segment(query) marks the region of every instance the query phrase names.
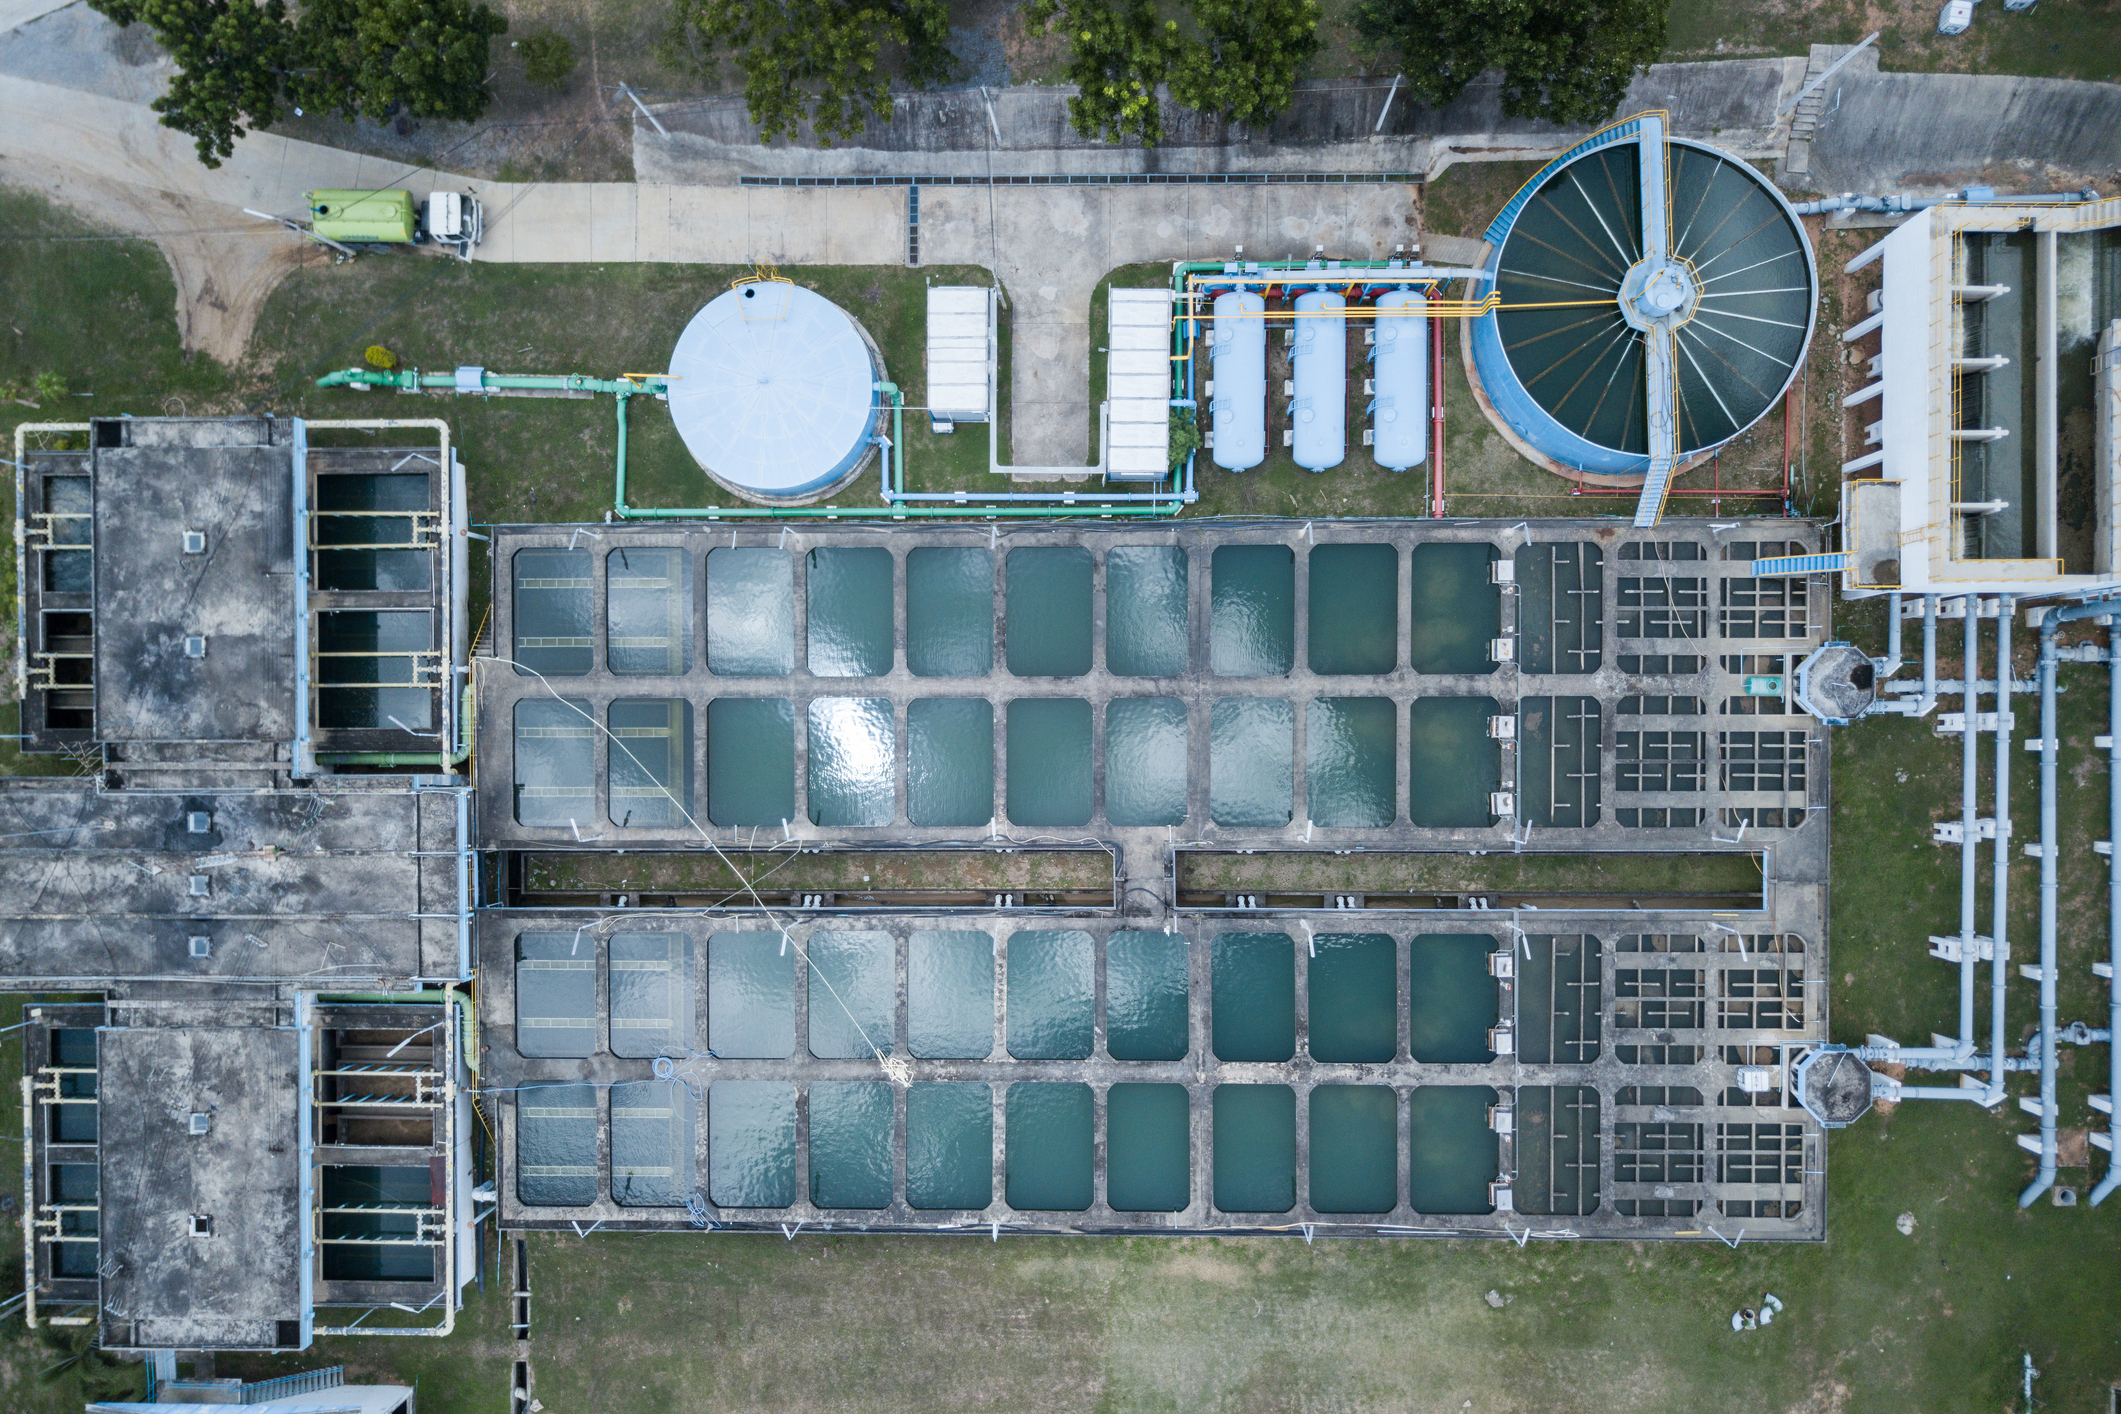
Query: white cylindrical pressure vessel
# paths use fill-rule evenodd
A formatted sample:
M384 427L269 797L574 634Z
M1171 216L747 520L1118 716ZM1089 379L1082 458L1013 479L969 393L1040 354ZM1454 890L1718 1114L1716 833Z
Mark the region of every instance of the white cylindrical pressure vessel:
M1402 472L1426 461L1429 406L1429 326L1426 297L1412 290L1397 290L1384 295L1376 303L1373 421L1373 455L1379 466Z
M1292 357L1294 397L1291 407L1294 461L1300 466L1319 473L1344 461L1346 444L1346 334L1345 297L1335 292L1309 291L1296 298L1296 336Z
M1214 316L1211 335L1213 393L1211 401L1214 441L1212 456L1218 467L1241 472L1257 466L1265 459L1266 366L1265 300L1256 292L1231 292L1218 295L1213 303Z

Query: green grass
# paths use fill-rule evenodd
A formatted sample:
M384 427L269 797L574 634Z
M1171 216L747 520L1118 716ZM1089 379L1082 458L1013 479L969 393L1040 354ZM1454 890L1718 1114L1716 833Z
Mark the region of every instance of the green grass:
M1788 6L1736 6L1716 0L1675 0L1668 21L1666 61L1758 54L1806 55L1810 44L1854 44L1875 29L1884 31L1878 43L1881 67L1886 70L1966 72L2113 81L2121 78L2121 4L2113 0L2050 0L2027 13L2009 13L1999 5L1978 7L1971 30L1957 37L1936 34L1936 4L1903 2L1884 9L1850 0L1819 0Z

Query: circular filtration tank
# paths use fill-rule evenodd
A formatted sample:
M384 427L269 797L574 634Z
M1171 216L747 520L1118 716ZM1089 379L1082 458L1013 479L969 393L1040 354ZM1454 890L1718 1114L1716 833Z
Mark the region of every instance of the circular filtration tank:
M1813 328L1818 286L1813 254L1797 217L1766 179L1746 164L1702 145L1646 135L1637 141L1595 139L1553 164L1505 210L1488 232L1499 310L1472 323L1473 366L1489 405L1507 432L1555 469L1633 476L1647 471L1656 442L1680 466L1736 437L1775 405L1794 377ZM1663 212L1656 211L1658 171L1644 172L1645 147L1662 150ZM1650 367L1655 348L1668 350L1660 368ZM1652 437L1659 418L1672 435Z
M748 500L768 504L795 504L824 498L854 479L874 451L880 401L875 385L884 378L879 355L866 333L850 315L815 292L782 280L763 280L744 283L712 300L689 321L670 359L669 411L686 447L715 481Z

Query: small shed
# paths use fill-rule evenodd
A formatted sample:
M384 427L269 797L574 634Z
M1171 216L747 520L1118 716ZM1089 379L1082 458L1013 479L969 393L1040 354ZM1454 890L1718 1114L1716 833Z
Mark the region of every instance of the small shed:
M935 431L948 433L957 421L985 422L989 417L992 370L994 366L992 290L979 287L930 287L927 292L926 380L929 415Z
M1169 432L1171 388L1171 292L1167 289L1110 289L1105 474L1109 480L1159 480L1170 474Z

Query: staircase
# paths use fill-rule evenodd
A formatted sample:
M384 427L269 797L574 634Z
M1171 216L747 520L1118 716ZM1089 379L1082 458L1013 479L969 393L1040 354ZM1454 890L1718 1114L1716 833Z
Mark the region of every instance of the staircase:
M1786 176L1808 176L1811 141L1835 85L1830 82L1807 94L1791 116L1790 135L1782 170ZM1799 86L1800 91L1819 77L1829 66L1856 46L1815 44L1810 46L1805 74Z

